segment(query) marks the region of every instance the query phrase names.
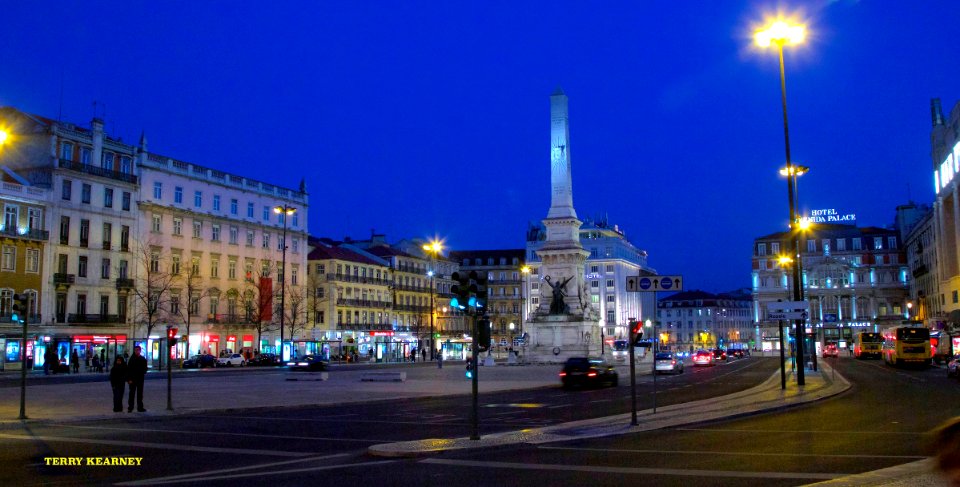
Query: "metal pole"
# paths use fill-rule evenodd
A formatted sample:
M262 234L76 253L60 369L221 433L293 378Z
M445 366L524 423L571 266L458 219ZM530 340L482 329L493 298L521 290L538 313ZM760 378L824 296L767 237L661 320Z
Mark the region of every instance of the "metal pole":
M21 352L22 357L21 382L20 409L18 419L28 419L25 412L26 381L27 373L27 367L28 363L27 358L28 324L30 316L31 302L31 295L27 293L27 308L25 312L26 315L22 325L22 332L23 340ZM34 354L36 354L36 350L34 350Z
M657 402L657 382L656 359L659 348L659 337L657 332L659 321L654 319L653 335L654 341L652 366L653 380L653 413L656 414ZM656 292L654 292L654 303L657 304L656 296Z
M638 323L642 323L642 321L630 323L629 340L628 346L630 367L631 401L632 405L631 418L631 425L638 425L637 412L636 381L635 358L635 345L636 336L635 329Z
M172 373L171 360L170 356L173 349L172 339L170 337L170 328L168 325L168 339L167 343L168 347L167 358L166 356L167 362L167 410L173 411L172 400Z
M792 234L790 240L792 247L792 254L797 263L793 268L794 301L802 301L801 291L799 252L798 246L796 212L794 193L796 175L791 159L788 123L783 52L782 42L778 42L781 94L784 127L788 193L790 230ZM795 325L797 355L801 361L800 366L797 370L797 384L801 386L805 385L803 355L803 342L806 336L803 320L797 318Z
M783 320L778 320L779 347L780 355L780 365L781 385L781 389L786 390L785 358L784 341L784 335Z
M286 278L285 271L285 261L287 245L286 239L287 221L287 213L288 207L284 204L282 214L283 216L283 229L282 260L282 268L280 273L281 283L281 298L280 321L280 336L281 340L280 347L280 354L281 360L286 360L282 354L283 348L285 316L285 282Z
M475 310L473 318L472 353L473 351L472 364L472 397L471 420L471 440L480 440L479 427L478 383L478 376L479 368L478 357L479 353L478 348L478 312Z
M430 359L431 361L435 359L435 347L434 338L435 334L434 329L434 322L435 306L434 297L435 287L434 280L435 268L430 276L431 296L430 319L430 336L428 341L430 349Z

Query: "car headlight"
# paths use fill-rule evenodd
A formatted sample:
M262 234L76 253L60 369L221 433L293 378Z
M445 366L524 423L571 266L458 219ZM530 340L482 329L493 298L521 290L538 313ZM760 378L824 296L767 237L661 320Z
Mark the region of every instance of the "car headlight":
M305 366L310 365L306 362L300 362L296 364L299 366Z
M292 366L296 365L295 362L287 362L286 366Z

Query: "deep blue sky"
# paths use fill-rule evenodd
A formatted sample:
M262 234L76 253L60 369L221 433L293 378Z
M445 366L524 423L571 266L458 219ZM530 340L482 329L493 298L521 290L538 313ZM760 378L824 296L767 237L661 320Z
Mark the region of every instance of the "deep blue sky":
M786 182L776 174L785 159L776 53L752 48L753 26L779 11L796 13L808 23L808 43L785 52L793 159L814 169L800 180L801 206L856 213L859 225L891 225L895 207L907 201L930 202L933 196L929 140L931 97L942 97L946 113L960 97L960 37L951 32L960 16L956 0L798 2L794 4L706 0L675 2L225 2L4 2L0 22L0 104L87 125L96 99L111 134L134 142L144 129L153 152L294 188L304 176L310 196L309 229L315 236L366 238L372 228L391 239L440 235L454 249L521 247L527 222L543 219L549 206L549 95L559 84L569 95L575 206L581 218L606 213L649 258L662 274L684 274L687 287L719 292L749 285L751 243L755 237L785 229L787 216Z

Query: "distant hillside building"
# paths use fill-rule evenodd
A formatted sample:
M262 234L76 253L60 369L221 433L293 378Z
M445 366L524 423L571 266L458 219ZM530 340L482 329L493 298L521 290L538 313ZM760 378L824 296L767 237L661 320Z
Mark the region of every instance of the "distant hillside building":
M662 345L677 351L692 351L697 349L720 348L750 349L755 342L755 332L752 313L753 302L749 290L739 290L727 293L714 294L698 290L691 290L678 293L659 299L657 312L658 330L654 330L652 325L644 327L644 337L657 338Z

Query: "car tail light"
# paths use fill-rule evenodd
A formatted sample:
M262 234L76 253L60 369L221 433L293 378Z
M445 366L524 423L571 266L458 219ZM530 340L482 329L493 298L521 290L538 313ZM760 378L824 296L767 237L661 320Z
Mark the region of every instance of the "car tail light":
M560 372L559 375L561 377L565 377L567 375L566 372Z
M598 375L596 371L591 371L586 375L589 377L594 377Z

